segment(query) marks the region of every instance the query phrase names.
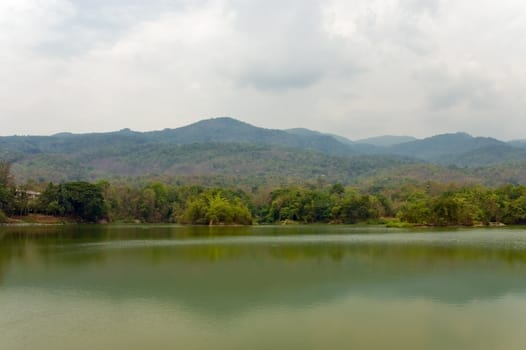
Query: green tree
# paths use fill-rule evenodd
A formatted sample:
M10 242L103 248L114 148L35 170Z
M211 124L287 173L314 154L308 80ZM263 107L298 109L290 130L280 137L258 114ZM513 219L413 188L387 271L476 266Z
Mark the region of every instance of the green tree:
M87 182L71 182L58 185L49 184L40 199L40 207L49 214L54 215L64 215L73 217L80 221L89 222L95 222L106 217L107 209L104 200L101 187Z
M15 210L14 202L16 190L15 189L13 178L11 174L11 164L8 162L0 161L0 213L4 218L6 215L11 215Z
M252 224L253 219L248 207L244 204L240 198L226 198L222 192L211 191L202 193L193 199L184 211L181 217L183 223L218 225L219 224L235 224L248 225Z

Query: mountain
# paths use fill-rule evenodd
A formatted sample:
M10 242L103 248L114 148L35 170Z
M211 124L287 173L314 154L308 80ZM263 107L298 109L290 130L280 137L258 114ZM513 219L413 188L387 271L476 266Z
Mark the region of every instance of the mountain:
M360 143L354 142L342 136L333 134L325 134L315 131L303 128L295 128L284 130L291 134L306 137L311 137L328 136L332 138L342 144L347 146L349 150L357 154L366 155L383 155L388 153L386 149L377 146L372 144Z
M315 131L305 128L292 128L290 129L285 129L284 131L290 134L301 136L317 136L328 135L317 131Z
M305 136L329 136L342 143L348 145L354 145L355 143L347 138L339 135L333 134L326 134L308 129L304 128L293 128L291 129L286 129L285 131L289 133L294 135Z
M498 145L490 145L466 152L456 157L446 156L442 162L445 164L452 164L465 167L475 167L500 165L508 163L522 162L526 161L526 149L521 149L504 144L500 144Z
M201 121L181 128L147 132L136 132L128 129L107 133L76 134L62 133L49 136L22 136L0 137L0 158L11 161L18 181L35 180L41 182L52 181L95 180L100 178L170 176L202 176L253 177L279 183L291 178L304 180L322 177L328 180L348 183L352 178L375 170L407 163L412 161L399 157L371 156L356 155L349 146L336 140L332 136L314 132L295 134L280 130L259 128L231 118L216 118Z
M452 183L465 185L476 184L483 184L489 186L500 186L506 184L526 184L526 162L509 164L471 168L461 168L454 166L443 166L425 163L400 165L396 167L381 169L373 173L368 173L353 180L353 184L363 188L394 188L406 185L411 186L422 182Z
M441 163L450 163L449 160L478 149L487 149L492 146L506 146L506 143L489 137L474 137L465 133L456 133L452 134L446 134L438 135L420 140L413 141L400 144L389 147L389 153L411 157L433 162L439 161Z
M517 140L509 141L508 144L513 147L522 148L526 149L526 139L522 140Z
M316 132L294 133L290 133L282 130L259 128L232 118L226 117L222 117L199 121L199 122L183 127L176 129L166 129L162 131L158 131L145 133L145 136L151 140L160 141L177 144L206 143L230 143L228 142L259 144L284 147L290 147L316 151L331 155L347 155L353 152L349 146L338 141L331 136Z
M304 181L322 178L326 181L348 183L356 177L382 169L412 163L412 161L398 158L381 156L329 156L318 152L277 146L231 143L201 143L187 144L152 143L128 148L97 150L92 153L86 151L73 154L31 154L13 163L13 170L19 183L34 179L39 182L56 181L93 180L104 178L129 177L196 176L219 176L232 179L237 178L241 181L248 179L258 179L256 183L269 183L280 184L289 181Z
M167 129L142 133L124 129L117 132L81 134L76 135L67 133L56 134L52 136L20 136L0 137L0 157L7 158L15 158L21 154L54 153L67 152L71 153L98 150L104 150L110 147L120 148L155 143L182 144L205 143L243 143L258 144L282 147L289 147L315 151L332 155L348 155L353 152L351 148L330 136L322 134L300 135L291 134L285 131L261 128L230 118L225 117L205 120L183 127L175 129Z
M380 136L367 138L355 141L356 143L373 145L383 147L388 147L396 145L413 141L417 141L417 138L410 136L405 136L383 135L385 136Z
M106 179L137 177L146 178L169 177L211 177L255 183L270 183L277 184L297 180L304 181L320 180L349 184L368 177L380 181L402 178L405 171L410 171L416 182L434 179L492 182L502 183L508 180L520 183L526 182L521 172L526 169L526 150L492 138L473 137L463 133L439 135L424 139L386 146L357 143L341 137L301 128L282 130L260 128L231 118L216 118L201 121L181 128L147 132L137 132L126 128L116 132L80 134L62 133L49 136L18 136L0 137L0 160L11 161L14 174L19 182L33 180L38 182ZM470 167L461 170L455 167Z

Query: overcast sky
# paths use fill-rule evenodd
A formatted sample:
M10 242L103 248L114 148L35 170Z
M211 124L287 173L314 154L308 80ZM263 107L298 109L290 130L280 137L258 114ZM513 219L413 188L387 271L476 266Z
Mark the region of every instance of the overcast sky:
M122 129L149 130L179 127L204 118L229 116L266 128L304 127L343 135L353 139L385 134L412 135L419 137L462 130L477 136L492 136L504 139L526 138L526 0L216 0L0 0L0 134L50 134L62 131L80 132L107 131Z

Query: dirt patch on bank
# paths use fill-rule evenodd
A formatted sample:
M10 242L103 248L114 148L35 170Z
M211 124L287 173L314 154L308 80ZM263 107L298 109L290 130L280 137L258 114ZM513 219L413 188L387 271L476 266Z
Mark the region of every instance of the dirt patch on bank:
M8 224L23 224L27 223L34 224L62 224L68 222L67 218L46 215L38 214L30 214L26 216L16 216L8 218Z

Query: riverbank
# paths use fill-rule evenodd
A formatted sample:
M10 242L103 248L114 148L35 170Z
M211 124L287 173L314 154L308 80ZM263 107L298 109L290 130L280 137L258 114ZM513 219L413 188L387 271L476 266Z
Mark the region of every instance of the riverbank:
M499 222L492 222L485 224L481 222L477 222L472 225L442 225L420 224L410 223L402 221L396 218L389 217L376 220L360 222L355 224L361 226L384 226L387 228L409 229L414 228L474 228L495 227L514 226L522 226L520 225L509 225ZM26 216L14 216L6 218L2 225L7 226L30 225L51 225L80 224L72 218L38 214L30 214ZM345 225L349 225L349 223L339 222L324 222L304 223L292 220L284 220L276 223L253 223L254 226L267 225L293 226L298 225L328 225L332 226ZM133 225L164 224L175 224L172 222L159 222L149 223L136 220L121 221L109 222L105 220L101 220L96 224L129 224ZM220 224L196 225L183 225L186 226L231 227L236 227L253 226L251 225L229 224Z
M40 214L31 214L24 216L16 216L8 217L4 224L9 225L36 224L34 225L53 225L64 224L75 223L75 221L69 218L46 215Z

